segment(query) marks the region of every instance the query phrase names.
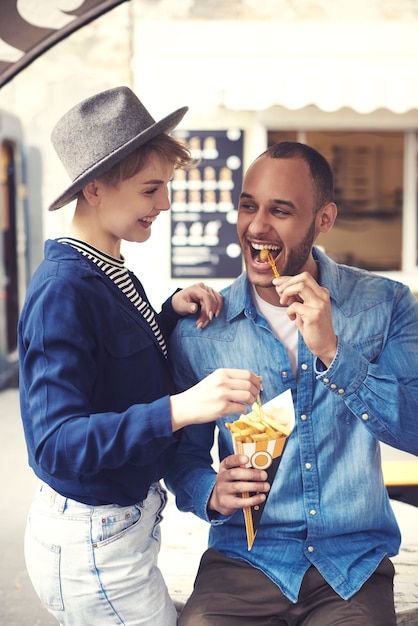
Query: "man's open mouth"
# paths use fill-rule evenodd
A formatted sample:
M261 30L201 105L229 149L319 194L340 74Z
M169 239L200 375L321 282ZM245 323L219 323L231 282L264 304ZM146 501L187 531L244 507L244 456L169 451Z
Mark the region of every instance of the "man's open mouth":
M258 244L250 241L250 249L252 258L255 262L264 264L268 264L268 260L263 260L259 257L262 250L269 250L274 258L276 258L281 249L278 245L272 244Z

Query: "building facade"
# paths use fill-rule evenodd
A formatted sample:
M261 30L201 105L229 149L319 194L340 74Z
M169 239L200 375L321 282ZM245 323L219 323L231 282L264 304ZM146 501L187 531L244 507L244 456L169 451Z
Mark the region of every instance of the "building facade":
M194 179L173 181L173 211L160 216L153 228L153 237L145 245L126 245L124 249L129 266L142 278L155 307L177 286L204 279L220 289L241 269L234 233L235 196L246 167L269 143L287 138L309 143L327 155L335 171L339 216L334 230L319 242L336 260L378 271L408 283L418 294L417 235L418 5L415 0L351 0L266 0L262 3L251 0L129 0L51 49L0 90L0 108L12 112L20 119L26 144L39 152L42 164L31 182L40 192L39 218L42 222L44 238L60 235L71 218L72 206L48 214L46 207L69 181L51 146L49 136L54 123L71 105L97 91L121 84L131 85L156 119L180 106L189 105L189 111L178 130L202 161ZM28 204L35 192L28 188ZM153 254L158 240L158 255Z

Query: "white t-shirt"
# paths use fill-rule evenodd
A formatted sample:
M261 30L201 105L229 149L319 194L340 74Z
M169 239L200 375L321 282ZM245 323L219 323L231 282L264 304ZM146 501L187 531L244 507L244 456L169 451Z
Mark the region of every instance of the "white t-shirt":
M282 343L286 349L295 379L297 376L298 340L298 331L295 322L289 319L287 312L287 307L283 307L272 305L261 298L257 292L254 286L252 286L254 300L258 311L267 321L273 333Z

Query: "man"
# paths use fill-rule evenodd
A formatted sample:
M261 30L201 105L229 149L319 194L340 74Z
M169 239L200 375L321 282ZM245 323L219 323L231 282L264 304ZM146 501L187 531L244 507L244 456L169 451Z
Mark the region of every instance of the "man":
M231 434L224 424L240 416L235 415L217 420L220 464L217 474L211 466L214 424L186 427L175 463L166 480L181 510L191 511L211 523L208 551L203 556L193 591L180 620L180 626L296 625L311 626L395 626L392 564L388 558L398 553L400 534L382 478L379 441L418 454L418 304L406 285L335 263L313 244L321 233L329 232L338 213L333 198L333 174L325 158L307 145L287 141L273 146L252 163L245 177L238 210L237 228L246 271L223 292L225 306L217 319L201 332L186 318L179 322L171 347L179 388L185 388L219 367L244 367L262 376L263 403L290 388L295 406L296 425L286 444L281 463L270 488L265 470L245 468L248 457L233 454ZM252 549L248 551L242 508L266 504ZM260 251L267 248L272 254L281 277L274 279L270 264L260 259Z

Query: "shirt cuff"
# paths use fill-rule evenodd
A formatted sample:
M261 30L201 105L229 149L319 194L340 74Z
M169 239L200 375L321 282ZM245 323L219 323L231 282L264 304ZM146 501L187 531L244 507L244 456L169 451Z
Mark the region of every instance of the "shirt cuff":
M367 375L368 367L368 362L362 355L351 346L338 339L337 350L333 360L328 368L317 358L314 363L315 372L317 376L317 380L321 381L330 391L341 397L354 393L364 381Z

